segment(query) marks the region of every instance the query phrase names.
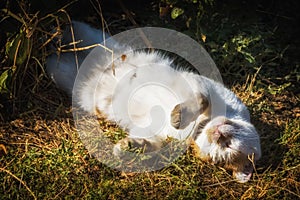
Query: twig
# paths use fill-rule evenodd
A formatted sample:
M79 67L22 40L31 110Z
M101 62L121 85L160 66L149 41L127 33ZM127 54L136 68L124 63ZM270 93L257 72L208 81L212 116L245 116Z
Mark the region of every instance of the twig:
M285 16L283 16L276 14L266 11L261 10L257 10L255 11L259 12L270 15L283 18L289 20L294 20L292 18Z
M33 192L31 190L26 184L25 182L16 176L8 170L4 169L5 168L0 168L0 171L4 171L5 172L20 182L29 192L33 197L35 200L37 199L37 198Z
M71 19L69 15L66 11L67 10L61 9L60 11L66 14L67 17L70 24L70 29L71 33L72 41L75 42L75 37L73 27L71 21ZM79 65L77 53L75 50L74 53L75 59L77 70L78 72L79 66ZM76 49L76 43L73 43L73 48Z
M16 67L17 57L21 42L23 41L21 40L19 40L17 46L14 56L13 65L13 67Z
M60 34L60 31L57 31L53 34L52 34L50 38L39 47L39 49L41 49L47 45L49 43L57 36Z
M6 9L1 9L2 12L6 12L5 13L18 21L23 24L24 21L19 17L10 11Z
M112 49L110 49L103 45L99 43L96 44L84 47L69 49L64 49L58 48L59 51L63 53L68 52L74 52L87 50L95 47L101 47L110 52L111 53L112 65L112 69L114 77L115 75L114 57L114 53ZM77 43L79 42L75 42L73 43Z
M232 180L220 182L218 179L218 183L210 184L211 185L206 185L202 186L203 188L208 187L218 186L222 186L222 185L227 183L236 182L235 180Z
M101 22L103 33L104 43L105 41L105 35L106 29L109 34L110 34L110 33L107 22L106 21L103 16L102 11L101 5L99 1L100 0L97 0L98 8L97 10L97 8L95 4L94 4L92 0L90 0L91 3L94 8L100 17L101 18ZM104 44L105 46L105 43Z
M129 11L124 5L122 1L123 0L118 0L118 2L122 9L124 11L128 18L135 27L139 27L139 26L136 22L132 16L132 15ZM150 48L152 52L153 49L152 44L150 42L147 38L144 33L140 28L138 31L140 35L148 47L149 48Z

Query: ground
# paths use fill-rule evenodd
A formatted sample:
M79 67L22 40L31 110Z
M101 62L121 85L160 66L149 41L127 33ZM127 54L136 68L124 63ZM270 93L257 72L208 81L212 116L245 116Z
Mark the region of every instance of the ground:
M30 1L32 6L26 6L26 1L7 2L3 5L1 27L1 45L0 84L1 88L0 107L0 196L4 199L148 199L291 199L300 198L300 128L299 81L300 77L299 66L299 3L295 2L266 1L262 3L223 0L204 7L202 18L196 18L196 13L186 11L175 19L168 17L170 13L159 13L159 3L143 1L131 3L127 1L104 1L100 11L98 1L76 1L69 5L64 1L48 5L49 9L39 10L45 1L37 6L36 1ZM45 58L50 53L48 40L51 34L44 33L54 27L57 18L60 22L69 18L85 21L95 26L104 18L107 22L110 32L114 34L138 26L158 26L170 28L180 31L196 39L210 54L219 68L226 86L233 90L249 108L252 121L261 136L262 157L257 164L254 175L248 183L242 184L235 182L229 172L220 167L205 163L193 156L191 148L170 166L158 171L135 174L125 174L106 166L89 154L78 137L72 115L71 101L64 92L56 88L44 71ZM103 121L101 130L115 137L123 133L116 125ZM37 22L33 31L19 32L24 24ZM189 4L173 3L178 8L190 9ZM166 8L168 4L160 4L160 8ZM14 84L6 87L3 82ZM92 10L83 14L81 10ZM13 79L9 83L7 76ZM13 72L14 76L5 75Z

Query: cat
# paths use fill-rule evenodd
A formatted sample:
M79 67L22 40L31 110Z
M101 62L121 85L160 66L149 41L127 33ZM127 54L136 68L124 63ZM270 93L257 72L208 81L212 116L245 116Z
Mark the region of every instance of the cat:
M235 94L218 82L175 65L173 61L166 55L157 51L131 51L130 47L126 47L124 54L113 61L114 69L102 66L99 59L111 59L106 56L94 54L90 56L94 66L92 70L87 72L81 78L75 89L73 88L78 69L76 66L80 65L91 50L77 52L78 63L75 62L74 53L53 54L47 58L47 71L49 75L59 87L66 91L69 95L76 94L76 101L81 108L89 113L94 114L101 112L108 120L113 121L128 132L128 136L114 145L113 152L115 156L120 156L127 147L147 145L148 151L153 151L163 147L167 138L190 141L200 159L213 163L220 164L233 171L233 175L237 181L243 183L250 180L255 163L261 156L260 138L255 128L251 123L248 109ZM107 35L102 32L83 23L76 21L72 23L75 38L83 41L76 46L82 47L101 42ZM72 42L71 31L67 28L61 40L65 43Z

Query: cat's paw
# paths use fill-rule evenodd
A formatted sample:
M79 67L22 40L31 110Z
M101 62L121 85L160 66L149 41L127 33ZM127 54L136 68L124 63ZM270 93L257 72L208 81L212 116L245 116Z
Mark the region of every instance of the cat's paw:
M250 161L246 164L245 164L243 168L241 169L243 170L233 170L233 175L236 179L238 182L243 183L244 183L249 181L252 175L253 171L253 165Z
M252 173L247 174L247 173L240 172L236 172L234 173L233 174L233 175L237 181L237 182L241 183L245 183L249 181L252 175Z
M116 144L114 145L113 150L113 154L118 157L120 158L124 156L127 151L127 153L129 152L135 154L148 153L159 150L164 144L162 140L153 141L149 139L139 138L128 138L128 137L121 140Z
M209 106L209 102L207 98L202 94L197 94L197 98L193 98L186 101L182 103L176 105L173 109L171 113L171 120L170 122L173 127L177 129L182 129L186 128L189 124L197 119L199 115L201 115Z
M171 113L171 124L174 128L178 129L180 128L181 118L181 107L180 105L182 104L177 104L174 108Z

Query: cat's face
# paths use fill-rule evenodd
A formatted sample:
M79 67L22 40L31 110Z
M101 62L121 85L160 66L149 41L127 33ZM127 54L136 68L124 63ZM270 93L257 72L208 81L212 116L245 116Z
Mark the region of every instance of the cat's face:
M240 120L228 119L224 117L216 117L206 124L200 134L195 140L195 142L199 149L200 158L214 162L212 163L217 163L224 164L228 168L232 169L234 175L239 182L246 182L251 178L254 162L260 158L261 154L259 137L253 125L247 122Z

